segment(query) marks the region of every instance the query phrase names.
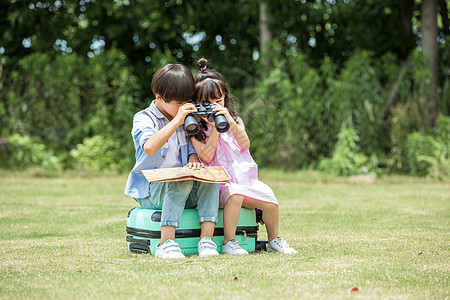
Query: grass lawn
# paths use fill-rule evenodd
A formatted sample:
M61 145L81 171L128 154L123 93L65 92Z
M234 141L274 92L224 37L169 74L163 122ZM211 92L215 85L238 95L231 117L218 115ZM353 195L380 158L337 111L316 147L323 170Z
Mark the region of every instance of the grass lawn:
M450 289L450 182L441 182L405 177L385 177L372 184L349 184L345 178L333 178L312 172L285 173L280 171L262 170L259 177L272 187L280 202L280 234L300 253L290 256L260 252L244 257L222 256L204 259L190 255L186 260L166 261L156 259L152 256L129 253L126 246L126 218L128 210L137 205L134 200L122 194L127 175L109 176L105 175L65 173L58 175L35 172L13 173L0 172L0 299L100 298L239 299L317 298L328 299L356 298L379 299L448 299ZM264 228L260 227L260 239L266 239ZM360 292L349 293L356 286Z

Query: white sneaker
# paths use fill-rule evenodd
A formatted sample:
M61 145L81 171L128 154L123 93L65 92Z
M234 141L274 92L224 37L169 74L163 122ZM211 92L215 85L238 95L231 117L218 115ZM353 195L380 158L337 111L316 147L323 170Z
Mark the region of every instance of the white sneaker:
M156 257L166 259L184 259L185 257L182 253L180 248L178 244L173 240L167 240L165 243L156 247L155 256Z
M199 257L206 257L219 255L219 254L216 249L217 249L217 245L214 243L210 237L204 237L199 241L198 246L198 251Z
M249 253L244 249L240 246L237 240L234 239L229 241L224 245L222 245L222 249L221 253L223 254L238 255L248 255Z
M276 252L286 254L294 254L298 253L295 249L291 248L286 241L279 237L277 237L269 242L267 247L267 251L270 252Z

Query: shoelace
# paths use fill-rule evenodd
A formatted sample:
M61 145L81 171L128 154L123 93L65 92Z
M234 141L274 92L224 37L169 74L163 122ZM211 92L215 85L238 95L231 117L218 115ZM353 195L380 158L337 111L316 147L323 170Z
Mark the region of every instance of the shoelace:
M232 250L236 250L241 248L238 242L236 241L238 240L231 240L229 241L230 243L230 247Z
M208 248L212 249L216 249L217 246L216 245L213 241L209 240L204 240L201 244L201 248L203 249Z
M276 243L276 244L283 248L285 248L283 247L289 248L289 247L288 243L284 240L278 237L273 241Z
M181 249L180 249L179 245L175 244L170 244L165 247L165 252L181 252Z

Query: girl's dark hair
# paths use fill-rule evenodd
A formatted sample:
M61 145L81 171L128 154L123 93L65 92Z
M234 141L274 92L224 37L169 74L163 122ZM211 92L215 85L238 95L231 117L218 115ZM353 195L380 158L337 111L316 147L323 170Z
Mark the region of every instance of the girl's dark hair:
M195 91L193 99L196 103L211 99L218 99L224 96L224 105L228 110L231 116L236 120L238 116L238 114L234 107L232 97L229 92L226 80L220 73L213 69L208 69L207 66L208 61L204 58L200 58L196 63L200 70L194 75L195 87ZM200 124L200 131L194 136L196 140L202 141L206 139L205 131L207 130L207 123L201 119Z
M178 101L187 102L191 100L195 92L195 85L192 73L186 66L179 64L167 64L159 69L153 76L151 84L151 88L154 94L159 94L165 102Z

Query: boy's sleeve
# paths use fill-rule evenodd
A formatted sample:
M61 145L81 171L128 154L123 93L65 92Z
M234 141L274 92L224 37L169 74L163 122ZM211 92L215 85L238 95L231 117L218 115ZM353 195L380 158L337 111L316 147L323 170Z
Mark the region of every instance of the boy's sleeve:
M157 132L156 124L153 121L149 116L144 113L139 113L134 116L133 123L132 135L134 140L136 144L142 147L145 142L154 134Z
M195 148L194 148L190 139L188 141L188 158L189 156L189 155L194 154L196 154Z

